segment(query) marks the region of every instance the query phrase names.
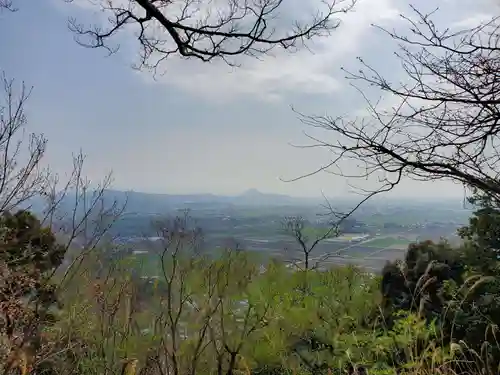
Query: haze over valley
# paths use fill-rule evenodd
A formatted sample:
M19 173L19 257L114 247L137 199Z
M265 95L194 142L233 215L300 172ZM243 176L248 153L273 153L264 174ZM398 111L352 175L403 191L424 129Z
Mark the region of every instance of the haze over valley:
M284 195L262 193L254 188L236 196L220 196L212 194L175 195L169 194L152 194L130 191L106 191L105 197L109 200L114 199L119 203L127 202L125 212L109 233L115 241L125 245L123 252L139 252L141 258L148 257L148 241L155 241L158 234L153 223L188 213L192 224L202 230L203 240L200 251L215 252L223 248L233 247L258 254L264 262L272 258L282 259L288 262L301 258L301 250L296 240L284 227L285 219L291 217L303 217L309 229L323 230L329 227L332 220L325 207L325 198L300 198ZM380 198L366 202L348 217L340 222L338 235L325 239L319 243L312 253L312 259L325 267L335 264L356 264L374 272L380 272L386 262L404 258L405 252L409 244L425 240L439 241L444 238L452 243L459 243L457 229L466 224L472 211L460 199L414 200ZM362 197L328 199L328 203L339 212L349 212ZM315 232L309 232L308 241L315 241ZM143 248L138 250L138 243L143 243ZM332 221L337 224L339 218ZM150 256L156 257L153 251Z

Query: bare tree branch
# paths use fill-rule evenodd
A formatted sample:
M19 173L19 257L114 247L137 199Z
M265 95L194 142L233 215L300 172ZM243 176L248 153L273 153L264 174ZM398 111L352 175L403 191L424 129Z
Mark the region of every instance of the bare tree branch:
M302 253L302 259L299 261L304 264L304 269L314 268L311 264L311 256L317 245L326 239L329 238L338 236L340 222L330 223L328 228L321 233L319 233L312 237L306 233L306 220L300 216L295 217L286 217L283 223L283 228L285 232L291 234L294 238L299 246ZM296 266L299 266L297 262L294 262ZM313 226L310 230L314 230ZM335 211L331 210L332 214Z
M361 58L361 69L356 73L345 70L354 87L360 92L368 105L368 116L354 118L300 115L301 120L306 124L334 134L334 142L310 136L313 145L307 146L327 149L334 155L331 161L320 170L348 177L364 178L375 177L381 182L379 189L369 190L368 194L390 190L405 177L426 181L448 179L481 191L496 199L500 197L499 171L500 71L500 18L496 17L474 28L456 31L448 29L440 30L432 20L433 13L425 14L412 7L414 18L401 16L409 24L410 35L402 35L396 32L382 29L385 33L399 44L399 51L396 55L406 76L402 83L392 83ZM395 101L397 105L389 106L382 101L372 101L358 83L363 83L382 91L385 100ZM356 164L358 168L351 167L349 174L338 166L347 159Z
M44 224L48 225L60 238L66 249L64 272L59 284L63 286L67 278L72 276L87 255L94 250L106 240L112 242L114 238L106 238L110 229L123 214L127 202L119 202L111 197L106 197L106 191L111 187L112 177L110 173L96 185L92 186L91 182L84 175L84 163L85 157L81 152L73 157L73 169L67 181L61 185L58 176L53 175L49 187L44 194L45 200L45 206L42 219Z
M12 12L17 11L18 8L15 7L14 4L13 0L0 0L0 12L3 10L11 11Z
M24 106L31 93L31 89L22 84L18 93L15 87L15 81L7 78L3 73L1 78L4 94L0 103L0 212L10 211L14 208L24 204L31 199L42 194L48 183L48 170L41 167L40 163L45 153L47 141L42 135L32 133L26 134L26 127L27 121L24 110Z
M311 39L328 34L339 26L340 22L338 16L352 9L357 0L318 0L318 9L305 21L286 19L286 12L282 12L285 0L121 0L97 0L97 4L102 12L109 16L109 24L105 26L100 25L86 26L71 18L68 26L76 35L77 42L84 46L94 48L103 48L112 54L118 47L109 41L125 29L136 31L135 35L140 46L140 59L138 67L156 70L170 55L179 55L184 58L194 58L206 62L219 58L230 65L236 65L230 58L239 55L259 56L268 52L277 47L284 49L298 49Z
M23 224L23 234L18 239L19 252L13 261L8 260L1 265L2 307L2 325L6 327L8 346L21 352L30 351L30 360L37 359L31 364L36 365L56 352L61 352L61 347L50 348L40 344L43 340L41 333L42 324L50 324L52 318L46 307L56 303L55 293L65 286L66 275L78 267L64 267L60 265L63 257L75 249L74 242L78 241L76 261L80 259L99 244L109 229L121 214L123 207L114 203L104 202L104 193L111 182L110 176L100 185L94 187L83 176L83 154L74 157L74 168L69 180L61 186L58 177L50 172L49 168L41 165L48 141L41 135L27 133L27 120L24 110L31 91L23 84L16 91L15 82L2 75L4 94L0 100L0 213L3 218L23 218L29 221ZM34 263L36 253L53 245L40 243L40 233L50 233L50 238L56 243L45 258L51 259L50 263ZM2 245L5 251L9 246L8 229L3 227ZM62 278L56 286L53 282L58 268L64 268ZM14 333L10 317L12 310L19 325ZM25 211L32 211L39 219ZM27 293L31 289L35 289L36 293ZM62 238L56 240L52 233ZM68 199L74 193L74 199Z

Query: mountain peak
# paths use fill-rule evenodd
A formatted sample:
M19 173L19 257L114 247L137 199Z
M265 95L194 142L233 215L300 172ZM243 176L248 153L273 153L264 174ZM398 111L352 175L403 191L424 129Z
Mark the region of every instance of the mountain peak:
M255 188L252 188L245 191L245 192L240 195L242 196L260 196L264 194L260 192L260 191Z

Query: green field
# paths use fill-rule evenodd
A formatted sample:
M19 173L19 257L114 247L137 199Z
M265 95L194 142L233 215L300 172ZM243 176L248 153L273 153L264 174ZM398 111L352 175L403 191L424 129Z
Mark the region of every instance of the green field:
M391 237L385 237L383 238L377 238L373 240L363 243L363 246L369 247L382 248L386 248L390 247L397 248L405 248L413 241L411 241L407 239Z
M311 240L322 237L328 234L328 238L335 238L336 236L336 232L330 228L305 227L302 232L304 236Z

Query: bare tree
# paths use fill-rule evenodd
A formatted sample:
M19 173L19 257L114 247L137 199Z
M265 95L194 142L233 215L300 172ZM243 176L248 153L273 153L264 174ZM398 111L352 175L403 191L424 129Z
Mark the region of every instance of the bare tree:
M22 83L19 90L16 90L15 81L2 74L4 94L0 103L0 213L6 212L21 208L29 209L36 205L41 221L59 234L63 234L69 248L77 238L80 246L89 249L101 240L109 228L122 213L125 201L120 204L114 200L106 201L104 196L112 181L111 174L107 175L103 180L92 186L90 181L84 177L84 164L85 156L81 152L73 157L73 168L65 182L42 164L48 141L43 135L29 132L27 118L25 114L25 106L32 90Z
M209 322L209 335L212 351L212 356L215 361L218 375L233 375L241 372L238 367L247 367L242 358L242 352L253 342L258 339L259 332L267 327L273 316L272 303L273 298L265 299L256 298L252 293L252 287L256 286L256 282L260 273L260 267L250 261L245 253L227 249L221 261L212 273L211 278L215 279L216 292L212 297L212 305L217 306L216 313Z
M11 246L20 251L13 262L3 262L0 280L2 285L2 312L0 319L1 327L7 327L6 332L1 331L2 349L15 353L29 349L31 357L37 356L36 364L55 353L46 350L46 346L40 344L43 340L40 328L53 318L43 312L42 305L53 304L56 290L65 286L64 278L79 265L77 261L63 267L62 280L56 272L62 257L75 247L74 242L79 242L77 260L100 243L111 226L121 214L123 207L113 200L105 203L104 194L111 181L110 176L98 185L91 185L83 176L83 154L74 157L73 170L67 182L62 182L41 163L48 143L43 136L28 132L27 121L24 110L31 91L22 84L18 93L14 82L3 75L2 80L4 91L0 105L0 216L7 221L11 217L23 218L29 221L22 226L22 235L14 240L5 234L10 230L6 227L0 242L4 251ZM36 257L37 252L47 251L49 247L54 255L43 255L51 259L50 264L37 264L33 261L28 261L25 269L17 264ZM61 238L54 246L39 241L40 233L50 233L46 238L52 238L52 231ZM23 325L11 326L12 317ZM31 217L26 211L32 210L38 218ZM36 293L28 293L30 287L36 289ZM42 294L46 300L40 303Z
M40 163L46 149L47 142L43 135L34 133L26 134L26 125L27 121L24 110L25 104L31 94L31 89L22 84L18 93L14 84L14 80L10 79L3 73L1 79L4 92L0 102L0 212L8 211L21 205L35 196L40 196L47 187L48 179L47 170L41 167Z
M0 106L0 214L18 209L32 209L36 206L35 212L43 224L49 227L56 233L66 249L67 255L69 250L79 249L77 258L72 259L73 263L81 260L85 253L95 248L123 212L126 202L117 203L113 198L106 200L105 193L112 183L111 173L94 185L84 175L85 170L84 165L85 156L81 152L73 157L73 167L66 181L59 176L51 172L48 166L44 166L42 162L46 151L47 139L41 134L28 132L25 106L32 90L21 83L19 92L17 92L14 80L6 78L4 73L2 80L4 91L3 102ZM66 273L71 268L67 266Z
M42 134L30 133L25 112L25 106L32 90L21 83L18 93L14 80L6 78L3 73L2 80L4 92L0 106L0 214L18 209L35 209L37 215L43 224L64 237L67 250L71 247L76 239L80 248L91 249L99 242L123 211L125 202L119 204L114 200L106 201L104 196L112 181L110 173L101 181L93 185L84 175L84 156L81 152L73 157L73 168L65 182L42 163L48 142Z
M192 301L194 292L189 285L194 276L193 270L197 269L197 259L195 255L200 242L202 233L198 228L192 226L192 222L187 212L183 215L170 220L161 220L156 223L157 233L161 243L160 261L162 277L161 278L164 284L160 298L160 312L157 318L161 339L160 362L166 373L176 375L182 373L184 361L181 352L182 345L187 336L187 325L186 316L193 307ZM192 355L195 364L203 347L206 331L206 322L194 334L197 338L196 349Z
M84 165L85 157L81 152L73 157L73 168L67 180L61 184L58 176L52 174L48 190L44 191L45 205L42 215L43 223L51 228L58 236L61 243L65 246L66 252L62 279L59 284L63 286L67 278L73 276L87 254L96 249L98 245L103 246L105 241L112 243L115 238L107 238L107 234L111 228L121 217L126 207L126 201L120 202L105 194L112 184L112 175L110 174L94 185L84 175Z
M15 11L18 9L14 6L13 1L14 0L0 0L0 13L2 10Z
M339 236L341 227L345 220L352 216L359 208L362 205L373 196L387 190L381 189L367 194L348 209L341 210L335 207L327 197L323 193L323 197L325 202L322 206L326 213L318 214L318 216L327 218L321 229L312 227L307 229L307 222L302 216L293 216L287 217L283 220L282 225L284 232L293 236L295 240L300 247L302 254L301 258L292 258L291 260L294 265L300 269L317 269L322 263L335 256L339 255L341 251L329 252L313 258L312 254L319 244L327 239ZM303 175L288 181L293 181L310 176L321 171L321 169L309 174ZM314 265L310 264L314 259ZM299 266L303 263L304 267Z
M283 0L182 0L178 1L166 0L97 0L102 12L109 16L109 24L105 26L100 25L86 26L71 18L69 24L71 30L75 32L77 41L87 47L107 49L110 53L116 51L116 46L111 45L109 40L125 29L136 31L136 36L140 46L140 58L139 67L155 69L171 55L179 55L185 58L194 58L205 62L220 58L230 64L235 64L229 59L238 55L258 56L268 52L275 47L286 49L297 49L309 40L318 36L327 35L341 24L338 16L349 11L357 0L319 0L316 11L307 20L289 19L289 9L284 9L287 2Z
M307 270L316 267L320 264L318 262L315 266L311 265L312 258L312 254L319 243L328 238L337 236L338 232L338 225L331 225L326 229L321 231L310 228L307 227L307 222L302 216L293 216L291 217L287 217L283 222L283 227L284 231L292 236L300 247L301 257L292 259L293 263L297 266L299 266L299 262L304 264L303 268ZM312 232L318 232L316 233L307 233L308 229Z
M195 374L217 366L217 374L234 374L239 366L241 353L253 340L261 328L265 327L270 319L270 299L260 300L250 292L256 293L257 279L260 274L260 268L255 264L250 262L244 253L228 249L219 257L202 256L196 251L201 233L198 229L192 226L190 217L186 215L170 220L163 220L157 224L162 249L160 253L161 276L158 285L157 292L152 305L148 303L148 311L155 311L153 336L159 337L158 345L149 353L147 361L148 369L164 374Z
M399 43L399 52L395 54L399 58L405 77L401 83L392 82L363 60L359 59L362 68L356 73L346 71L354 86L362 95L368 104L369 115L356 118L300 115L301 120L305 123L333 134L335 141L327 141L321 136L309 136L313 143L310 147L326 148L334 155L331 161L315 171L326 171L344 176L361 178L378 177L381 184L377 191L370 190L369 194L392 189L405 177L426 181L441 179L450 179L500 200L499 168L500 75L500 16L472 28L459 30L441 29L432 20L434 12L425 14L412 7L414 18L402 16L409 26L409 35L382 29L391 38ZM339 167L344 160L352 160L360 166L359 173L348 172ZM374 101L368 98L368 87L375 87L385 95L382 100ZM391 107L388 102L397 103ZM363 88L359 83L368 85Z
M147 285L137 283L133 276L134 265L116 260L113 264L107 264L105 269L100 267L100 256L94 258L86 257L88 269L78 269L78 279L73 283L71 293L66 295L65 302L75 307L76 314L68 314L66 319L61 323L63 328L51 333L55 336L59 352L52 351L56 358L52 358L60 368L67 368L67 373L74 373L77 367L83 367L89 362L99 373L106 374L115 373L121 361L129 362L134 360L128 356L144 355L148 347L154 340L141 334L141 329L147 328L147 321L140 321L140 297L146 290L139 290ZM78 344L85 337L85 344L80 346ZM131 343L137 344L135 351ZM71 353L74 357L63 355Z

